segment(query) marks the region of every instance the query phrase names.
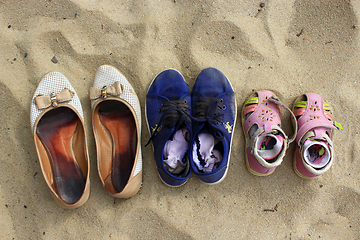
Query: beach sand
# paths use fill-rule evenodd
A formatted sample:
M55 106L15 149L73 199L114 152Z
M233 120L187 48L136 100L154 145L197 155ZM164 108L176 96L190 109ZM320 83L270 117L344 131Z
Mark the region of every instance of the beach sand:
M359 36L360 2L299 0L263 1L266 6L260 7L261 1L199 1L165 0L157 1L33 0L1 0L0 5L0 100L1 104L0 113L0 239L360 239L360 167L359 162L360 134L359 123L360 61ZM153 78L163 70L170 68L180 71L191 88L199 72L206 67L216 67L228 77L234 88L238 105L238 120L236 125L228 175L220 184L210 186L203 183L193 174L185 185L179 188L170 188L163 184L158 176L151 146L143 147L149 138L144 109L146 92ZM344 130L334 132L333 139L336 157L330 170L317 179L307 180L298 177L293 171L292 162L296 144L292 143L281 165L269 177L258 177L250 174L245 165L245 140L241 124L241 106L252 91L268 89L276 93L283 103L290 107L298 96L307 92L315 92L322 95L332 107L334 119L343 124ZM90 198L82 207L72 210L64 210L55 203L42 176L33 140L29 118L32 96L41 78L50 71L59 71L67 77L77 92L83 105L89 147L91 190ZM139 97L142 107L143 185L138 194L127 200L112 198L103 187L97 174L95 145L91 127L91 112L88 92L92 84L96 70L103 64L109 64L119 69L133 85ZM284 115L283 124L289 136L292 132L289 115ZM52 62L54 56L58 63Z

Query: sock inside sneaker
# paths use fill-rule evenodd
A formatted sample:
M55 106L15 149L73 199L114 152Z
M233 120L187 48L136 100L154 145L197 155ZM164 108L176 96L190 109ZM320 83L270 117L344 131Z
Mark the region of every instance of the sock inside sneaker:
M279 132L277 131L273 131L273 132L261 134L259 137L259 139L258 143L256 147L257 150L259 155L265 160L270 163L275 162L276 158L280 153L283 147L284 139L283 135Z
M320 169L327 165L330 160L330 151L325 141L307 140L306 140L304 144L304 148L303 155L305 162L311 166L317 169Z
M172 139L168 140L165 144L163 152L164 159L164 163L165 167L170 173L175 174L180 174L186 167L186 154L188 150L188 143L190 139L190 133L188 129L186 128L181 128L183 129L177 131L174 135Z
M223 149L222 142L217 141L211 134L204 132L198 134L195 138L193 149L191 154L193 158L194 163L199 171L207 173L216 170L219 166L222 160L223 156Z

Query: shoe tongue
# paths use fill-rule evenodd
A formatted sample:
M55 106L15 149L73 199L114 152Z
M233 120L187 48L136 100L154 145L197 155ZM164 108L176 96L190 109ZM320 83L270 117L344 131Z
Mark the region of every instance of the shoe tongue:
M222 159L222 156L220 152L214 148L217 142L214 137L205 130L202 130L195 138L192 154L193 160L193 161L196 166L200 171L207 172L211 172L215 170L218 166Z
M184 157L186 153L188 150L188 141L187 139L189 134L190 134L188 129L187 128L183 128L183 129L177 131L174 135L172 139L173 140L168 140L165 144L163 152L165 168L170 172L174 174L179 174L185 169L186 165L186 161L184 161Z
M282 135L276 131L265 133L264 133L259 136L258 146L257 147L258 153L263 159L268 160L276 158L280 153L283 147L283 145L284 139Z
M328 164L330 160L330 151L326 142L327 141L321 140L308 139L304 142L303 149L303 157L306 163L311 166L318 169L322 168Z

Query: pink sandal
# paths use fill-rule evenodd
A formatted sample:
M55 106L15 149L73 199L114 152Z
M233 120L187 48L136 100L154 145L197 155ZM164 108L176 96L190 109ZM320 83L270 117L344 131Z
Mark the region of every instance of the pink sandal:
M320 95L313 93L307 93L300 96L295 102L293 108L294 115L298 118L297 122L298 130L296 140L298 147L295 152L293 168L297 175L303 178L312 178L320 176L330 168L334 159L334 152L331 137L332 129L342 129L341 124L332 121L332 116L329 105L324 101Z
M270 175L274 171L276 167L280 165L283 160L286 150L291 142L294 141L297 131L296 118L289 108L282 104L275 94L270 91L263 90L253 94L244 102L243 111L242 122L245 138L246 136L246 166L251 173L258 176L265 176ZM295 127L295 131L290 140L281 127L281 107L282 107L290 112L292 116L293 124Z

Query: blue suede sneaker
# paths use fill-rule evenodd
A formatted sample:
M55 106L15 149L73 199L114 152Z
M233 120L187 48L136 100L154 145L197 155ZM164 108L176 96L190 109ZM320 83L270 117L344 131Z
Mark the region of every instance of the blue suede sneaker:
M231 149L232 137L235 126L237 109L235 95L231 84L222 72L214 68L207 68L200 72L193 87L192 92L191 107L193 123L193 136L190 145L190 157L191 167L200 180L208 184L215 184L221 182L225 177L228 170Z
M159 175L162 181L167 185L173 187L177 187L186 183L191 173L189 158L189 144L192 134L190 112L191 95L188 86L183 77L177 70L165 70L156 76L149 88L146 98L146 113L148 128L151 136L147 145L152 141L153 145L154 155Z

